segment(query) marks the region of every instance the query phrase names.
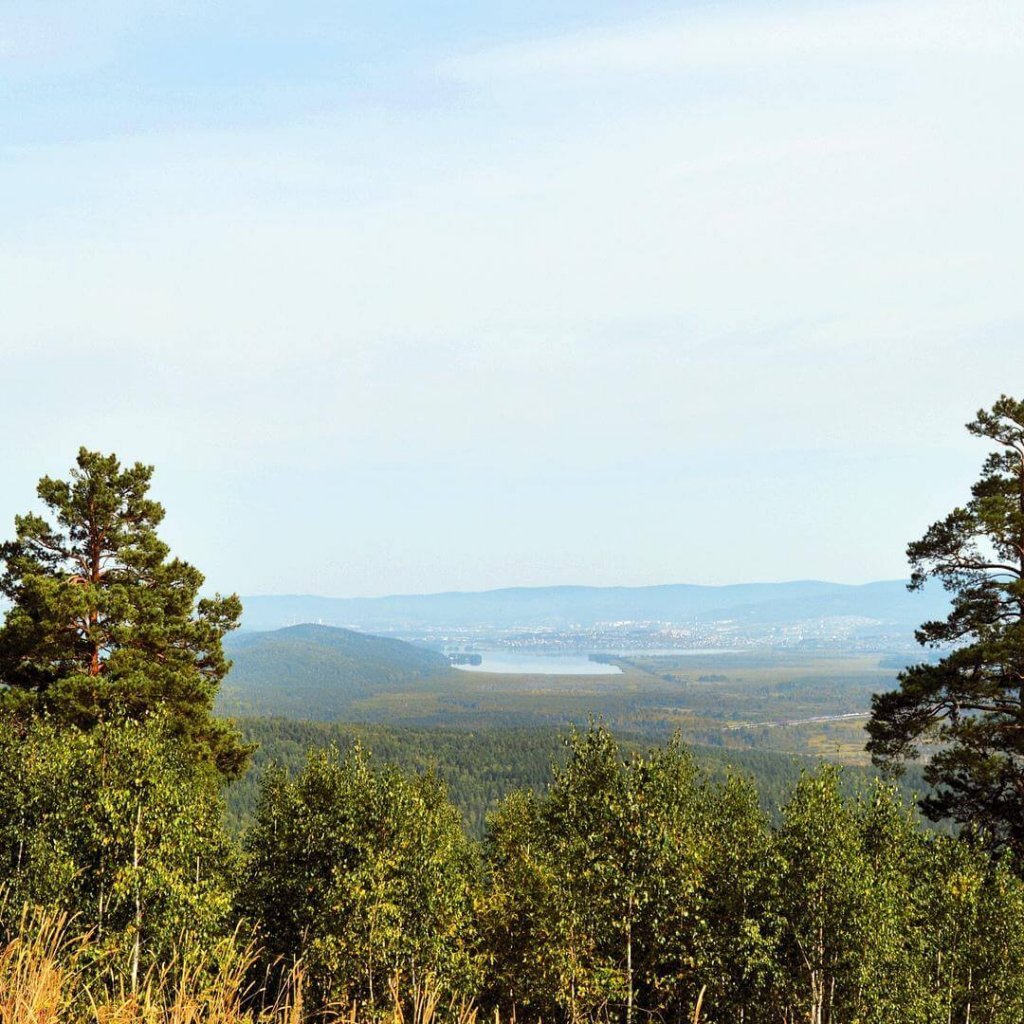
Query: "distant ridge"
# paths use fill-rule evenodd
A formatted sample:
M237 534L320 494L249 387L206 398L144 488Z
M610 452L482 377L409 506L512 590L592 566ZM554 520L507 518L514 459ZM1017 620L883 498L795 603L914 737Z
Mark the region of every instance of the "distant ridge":
M922 594L908 592L903 579L854 585L807 580L777 583L755 583L712 586L677 584L635 587L558 586L506 588L486 591L387 596L374 598L334 598L305 595L258 595L244 598L243 628L265 630L306 622L388 632L447 626L455 628L566 628L620 621L700 623L731 619L750 626L780 625L822 617L864 618L893 629L911 630L925 619L946 615L949 600L940 587L930 587Z

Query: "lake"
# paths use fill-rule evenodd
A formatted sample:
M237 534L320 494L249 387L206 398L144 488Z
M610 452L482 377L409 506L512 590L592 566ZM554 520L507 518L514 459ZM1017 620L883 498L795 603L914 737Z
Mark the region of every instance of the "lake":
M479 651L481 665L458 665L452 666L462 671L498 674L523 675L607 675L621 674L621 669L617 666L590 661L586 654L546 654L500 651Z

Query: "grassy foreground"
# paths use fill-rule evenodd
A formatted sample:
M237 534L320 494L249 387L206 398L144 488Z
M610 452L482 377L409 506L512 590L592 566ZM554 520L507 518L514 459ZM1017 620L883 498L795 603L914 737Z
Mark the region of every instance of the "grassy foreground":
M446 1000L432 981L408 982L396 975L388 985L388 1008L366 1008L354 1003L312 1013L304 1006L302 965L293 967L275 1002L267 1007L259 978L253 979L253 969L258 960L255 947L236 936L223 941L212 954L196 958L183 946L158 969L150 970L144 978L113 977L96 970L95 951L88 935L78 935L66 915L36 915L25 912L20 935L0 949L0 1024L313 1024L354 1024L371 1018L375 1024L475 1024L477 1012L470 1002Z

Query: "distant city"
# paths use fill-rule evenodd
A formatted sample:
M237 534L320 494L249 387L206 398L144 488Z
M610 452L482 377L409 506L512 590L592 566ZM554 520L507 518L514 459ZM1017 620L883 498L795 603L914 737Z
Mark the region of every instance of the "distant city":
M928 588L923 594L908 592L905 581L886 581L855 586L813 581L770 584L743 584L721 587L682 585L634 588L553 587L354 599L269 595L244 598L243 629L267 630L305 622L341 627L398 638L450 654L485 651L562 654L615 654L730 650L912 651L915 647L914 630L923 620L946 614L949 597L939 588Z
M553 628L431 627L417 630L397 629L377 631L451 654L488 650L521 651L525 653L575 654L580 653L613 654L642 653L650 655L697 651L807 649L830 651L892 651L913 650L916 646L913 636L901 629L887 628L872 620L848 615L807 620L783 626L752 627L730 619L684 626L667 622L625 621L602 623L588 627Z

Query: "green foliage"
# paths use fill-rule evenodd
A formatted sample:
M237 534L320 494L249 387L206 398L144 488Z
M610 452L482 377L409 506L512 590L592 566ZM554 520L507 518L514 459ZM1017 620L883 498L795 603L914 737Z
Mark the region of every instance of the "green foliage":
M272 765L264 770L258 810L244 837L244 862L222 832L215 770L197 768L187 749L156 721L99 724L91 730L34 722L26 733L8 723L0 732L0 769L7 784L0 808L0 872L8 886L0 924L11 935L23 901L69 912L94 933L92 976L114 976L134 990L147 967L164 964L183 935L196 963L236 924L255 927L262 950L256 981L268 980L270 1000L298 965L310 1009L359 1003L366 1017L402 1014L393 993L425 981L455 1002L472 996L482 1011L532 1022L690 1020L699 1002L703 1024L794 1022L880 1024L1016 1024L1024 1012L1024 886L1009 865L969 842L925 830L892 788L878 783L847 796L840 770L826 765L801 777L775 826L762 810L751 782L729 775L711 780L682 746L624 750L604 727L573 733L545 792L513 791L492 814L483 845L468 839L436 773L407 774L373 761L357 744L342 760L336 750L314 751L297 776Z
M227 631L236 627L242 609L237 597L198 598L204 578L193 566L169 555L169 547L156 534L165 512L148 494L153 469L138 463L123 469L116 458L82 449L67 481L42 477L37 490L50 518L33 513L15 518L15 538L0 547L0 592L12 603L0 633L0 682L7 691L7 703L22 713L44 713L52 719L85 728L112 718L142 719L159 709L168 726L229 777L242 771L249 753L228 725L211 717L217 686L229 668L220 642Z
M336 746L345 751L358 742L382 760L409 772L435 771L443 779L472 836L483 837L485 819L514 789L527 788L541 795L554 780L553 768L563 765L567 756L562 732L553 728L490 728L482 730L451 728L415 728L368 724L302 721L283 718L242 718L236 723L245 741L256 747L252 769L225 790L231 828L237 833L255 814L261 771L270 764L281 764L290 771L300 771L309 750ZM714 780L723 781L735 773L752 779L762 809L775 821L802 771L815 768L819 759L772 752L687 745L701 770ZM848 767L842 778L847 795L877 775L871 768ZM901 793L910 800L925 788L919 772L912 767L900 780ZM651 740L635 734L615 732L624 753L645 751Z
M781 962L784 968L777 999L812 1020L844 1019L885 1022L898 1013L909 1022L921 1008L921 919L917 912L917 881L923 862L923 839L909 814L898 805L891 790L879 785L871 795L856 802L842 798L836 768L825 768L801 781L787 807L777 843L783 868L777 885L779 914L784 924Z
M1024 991L1024 919L1017 916L1024 887L1007 868L961 840L924 831L892 788L878 782L855 799L844 795L839 769L827 765L802 777L776 830L769 825L749 785L734 778L715 785L702 778L686 753L672 746L625 758L606 730L594 728L571 739L570 759L547 796L514 795L491 819L486 845L488 885L480 919L487 951L488 1002L533 1020L690 1019L699 1001L702 1021L712 1024L790 1021L925 1024L973 1020L1008 1022L1018 1018Z
M756 789L751 781L731 774L716 787L704 786L701 827L706 844L701 871L701 910L693 942L692 962L700 973L697 979L706 988L706 1001L710 1012L722 1020L736 1020L751 1016L747 1009L764 1001L777 975L778 932L781 926L777 908L776 890L780 865L773 834L759 805Z
M75 915L81 930L91 930L106 969L120 968L134 977L167 954L184 931L193 943L206 947L228 927L236 858L233 846L222 827L223 808L217 793L219 781L211 769L198 768L160 719L149 722L102 723L88 731L36 722L25 730L8 720L0 722L0 776L4 781L4 796L0 804L0 871L6 890L0 913L0 927L10 934L25 903Z
M724 1011L756 985L764 945L754 913L768 828L750 789L735 781L716 788L701 780L691 757L675 744L624 759L607 729L592 728L571 738L569 761L544 799L515 797L492 819L487 841L490 880L484 920L491 960L492 996L507 1005L524 1007L539 1017L576 1020L612 1015L628 1021L653 1014L677 1020L689 1013L702 988L712 987ZM729 907L728 923L711 916Z
M316 1004L354 1001L376 1007L389 1003L389 981L400 974L414 980L429 977L451 995L469 995L475 987L473 895L478 867L476 855L439 780L431 774L408 777L389 767L378 767L358 746L341 761L336 750L313 753L294 782L282 769L270 769L265 776L255 820L243 839L248 862L238 898L241 910L256 927L269 962L285 966L300 957Z
M939 662L915 665L900 676L900 688L874 698L869 747L877 763L894 771L928 747L927 779L939 788L923 802L924 811L934 818L949 817L976 830L993 847L1009 847L1017 857L1024 857L1024 688L1024 403L1002 396L989 411L981 410L967 430L998 445L985 461L980 479L972 486L972 500L929 528L922 539L909 545L907 553L913 568L911 588L921 588L930 577L938 578L953 596L953 608L946 620L926 622L917 633L920 643L936 647L955 646Z

